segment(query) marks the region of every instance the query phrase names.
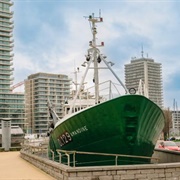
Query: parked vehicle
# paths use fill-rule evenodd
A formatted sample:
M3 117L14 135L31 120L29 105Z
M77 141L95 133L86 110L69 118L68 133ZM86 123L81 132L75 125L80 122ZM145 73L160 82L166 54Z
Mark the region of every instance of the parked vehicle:
M178 147L178 146L175 142L171 141L164 141L159 144L159 148L162 149L176 151L180 151L180 147Z

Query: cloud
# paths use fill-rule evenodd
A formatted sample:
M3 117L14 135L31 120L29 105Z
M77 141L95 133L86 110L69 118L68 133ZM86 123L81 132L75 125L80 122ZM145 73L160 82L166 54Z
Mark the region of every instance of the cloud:
M105 42L105 47L101 49L103 54L107 55L108 59L114 62L116 65L114 69L124 82L124 64L129 63L132 56L141 57L142 44L144 49L144 55L152 58L157 62L162 63L162 72L164 85L165 103L166 107L170 103L172 97L168 94L171 92L178 97L179 89L174 81L175 77L179 76L180 58L179 48L180 46L180 34L179 30L180 14L175 1L142 1L112 1L97 1L95 7L93 1L34 1L15 1L15 26L14 33L15 43L14 56L15 77L16 81L25 78L32 73L43 72L66 74L72 77L75 66L82 64L85 59L84 55L87 53L88 43L92 38L88 21L84 16L89 15L95 11L97 16L100 8L105 23L98 24L98 36L97 43ZM102 77L107 78L107 74L102 73ZM172 85L171 89L168 85Z

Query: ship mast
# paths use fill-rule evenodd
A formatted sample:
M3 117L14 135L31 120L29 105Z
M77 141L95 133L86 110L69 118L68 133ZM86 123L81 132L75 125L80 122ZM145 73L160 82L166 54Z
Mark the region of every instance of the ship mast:
M97 35L96 25L94 24L98 23L103 22L103 18L101 17L94 17L94 14L91 15L93 16L89 16L89 21L91 22L92 26L92 31L93 37L92 42L91 40L89 45L93 48L91 48L88 50L88 54L87 56L88 58L91 51L93 52L91 58L93 58L94 66L95 67L91 69L94 69L94 74L95 92L95 104L100 103L99 98L99 77L98 70L101 69L109 69L119 82L122 86L127 94L128 94L128 91L126 87L111 68L112 64L113 64L112 62L108 62L105 60L106 56L102 56L104 55L100 54L100 50L96 47L100 47L104 46L104 42L100 42L102 43L99 45L96 44L96 33ZM107 67L105 68L99 68L98 65L102 60ZM86 59L87 61L87 58ZM111 63L111 66L110 65Z
M89 16L89 20L92 24L92 36L93 34L92 44L91 41L89 45L92 47L93 53L92 55L94 64L94 78L93 80L95 84L95 104L98 104L99 102L99 81L98 66L98 58L99 58L98 54L97 50L98 52L96 41L96 36L97 32L95 23L98 23L103 21L103 19L101 18L94 18L94 14L91 16Z
M96 27L96 23L104 22L102 17L94 17L94 14L93 14L88 17L91 27L91 29L93 37L92 41L89 41L89 45L90 47L87 52L86 59L86 61L81 65L87 68L86 69L83 77L82 78L78 91L77 91L70 109L69 113L72 113L74 108L75 104L77 98L80 93L81 89L84 84L84 81L89 69L93 69L94 70L94 74L93 81L95 85L95 104L96 104L100 103L99 94L99 72L98 74L99 69L109 69L119 82L125 90L126 94L128 94L128 91L124 84L121 81L112 69L111 66L114 64L111 62L107 62L106 60L106 56L100 54L100 50L97 48L104 46L104 42L100 42L102 43L99 45L97 45L96 40L96 36L97 32ZM102 62L103 61L106 66L107 67L98 67L98 64ZM91 65L93 62L93 67L91 67Z

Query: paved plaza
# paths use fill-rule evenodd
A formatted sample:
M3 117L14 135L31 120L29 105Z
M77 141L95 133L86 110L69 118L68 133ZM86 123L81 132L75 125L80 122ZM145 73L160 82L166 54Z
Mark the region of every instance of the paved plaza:
M9 152L0 152L0 180L55 180L55 179L41 170L37 168L31 164L20 157L20 152L18 151L11 151Z

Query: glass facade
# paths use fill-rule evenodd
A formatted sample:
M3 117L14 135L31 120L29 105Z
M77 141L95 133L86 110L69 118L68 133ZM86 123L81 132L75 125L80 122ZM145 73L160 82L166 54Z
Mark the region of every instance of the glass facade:
M13 13L10 9L13 4L10 0L3 0L1 1L0 2L0 119L5 118L11 118L11 124L12 126L17 125L21 127L23 130L25 127L24 120L25 120L24 99L24 94L14 93L12 92L10 87L13 83L13 72L14 70L12 66L13 66L13 56L14 56L12 52L13 50L13 39L12 41L13 33L13 23L12 19L13 17Z

